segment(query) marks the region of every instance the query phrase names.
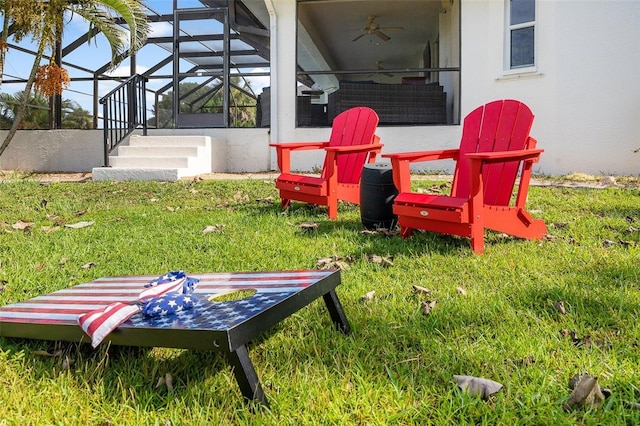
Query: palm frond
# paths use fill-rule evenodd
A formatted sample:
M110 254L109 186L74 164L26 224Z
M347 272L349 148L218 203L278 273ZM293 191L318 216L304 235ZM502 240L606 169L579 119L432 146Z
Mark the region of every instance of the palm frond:
M84 0L69 6L69 10L79 15L89 22L89 39L98 32L102 33L109 43L111 50L111 62L112 68L116 66L129 55L135 52L145 45L148 32L150 27L144 10L138 0ZM116 23L115 16L122 17L129 28L129 32Z

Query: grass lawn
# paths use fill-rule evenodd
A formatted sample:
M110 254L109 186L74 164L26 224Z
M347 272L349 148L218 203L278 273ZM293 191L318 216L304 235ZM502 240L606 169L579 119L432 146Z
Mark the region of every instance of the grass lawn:
M0 305L12 303L105 276L139 274L158 275L177 268L193 273L317 268L318 259L336 255L350 262L337 291L353 330L347 337L334 330L321 298L251 343L248 349L270 403L270 409L246 406L223 354L197 351L123 348L70 343L0 338L0 424L33 425L304 424L640 424L640 410L631 404L640 402L640 271L640 189L530 188L528 208L548 223L550 237L541 242L523 241L488 232L485 256L474 256L466 239L420 232L409 239L362 233L358 207L341 203L338 221L327 221L325 210L296 203L283 213L272 181L125 182L45 183L20 178L0 183ZM569 378L587 371L612 393L600 406L562 409L570 394ZM505 386L487 401L459 391L453 375L483 376ZM438 300L430 315L424 315L420 305L423 300ZM392 267L367 260L373 254L391 259ZM413 293L413 284L432 290L431 297ZM157 384L168 372L173 379L173 389ZM94 224L77 230L62 226L90 220ZM301 222L318 222L318 230L302 230ZM553 303L563 301L567 314L560 314ZM361 296L374 290L373 299L364 301ZM216 227L214 232L203 233L206 226ZM418 184L427 187L435 183L424 180Z

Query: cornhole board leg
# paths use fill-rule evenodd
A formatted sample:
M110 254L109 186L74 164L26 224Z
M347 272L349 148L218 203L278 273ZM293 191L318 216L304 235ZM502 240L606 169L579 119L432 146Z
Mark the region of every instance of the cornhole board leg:
M254 400L266 406L269 406L259 380L257 374L249 357L247 349L245 345L241 345L234 351L228 353L228 359L232 367L237 382L244 397L249 400Z
M336 290L331 290L322 296L324 300L332 320L336 326L341 332L345 334L349 334L351 330L350 325L348 321L345 313L335 291Z

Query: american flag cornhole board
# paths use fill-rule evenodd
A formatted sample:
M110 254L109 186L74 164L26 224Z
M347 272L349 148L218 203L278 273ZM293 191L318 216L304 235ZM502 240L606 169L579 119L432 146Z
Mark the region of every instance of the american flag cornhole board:
M243 396L266 404L266 399L246 347L249 341L318 298L322 296L334 324L345 334L350 332L350 326L334 289L341 281L340 272L336 270L298 271L251 272L194 274L189 276L200 280L194 293L198 301L192 309L164 317L147 317L139 312L122 324L107 337L102 344L109 342L116 345L212 350L226 353ZM136 304L141 288L156 276L123 276L102 278L0 308L0 336L6 337L66 341L91 342L77 323L78 315L117 302ZM211 301L210 297L240 290L255 290L255 294L242 299L230 301Z

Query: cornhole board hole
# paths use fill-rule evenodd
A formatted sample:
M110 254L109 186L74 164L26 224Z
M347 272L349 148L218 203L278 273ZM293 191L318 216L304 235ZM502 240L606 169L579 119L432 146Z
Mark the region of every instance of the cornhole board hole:
M236 380L244 397L268 404L246 347L251 340L318 298L323 297L333 323L345 334L350 332L350 326L335 291L341 281L340 272L336 270L298 271L251 272L194 274L188 276L200 279L194 294L199 300L193 308L173 315L153 318L138 313L122 324L105 339L102 344L150 347L165 347L219 351L225 353L233 369ZM64 341L91 342L77 323L78 315L117 302L136 304L141 288L157 276L122 276L102 278L0 308L0 336L6 337ZM242 298L234 299L233 293L241 294Z

